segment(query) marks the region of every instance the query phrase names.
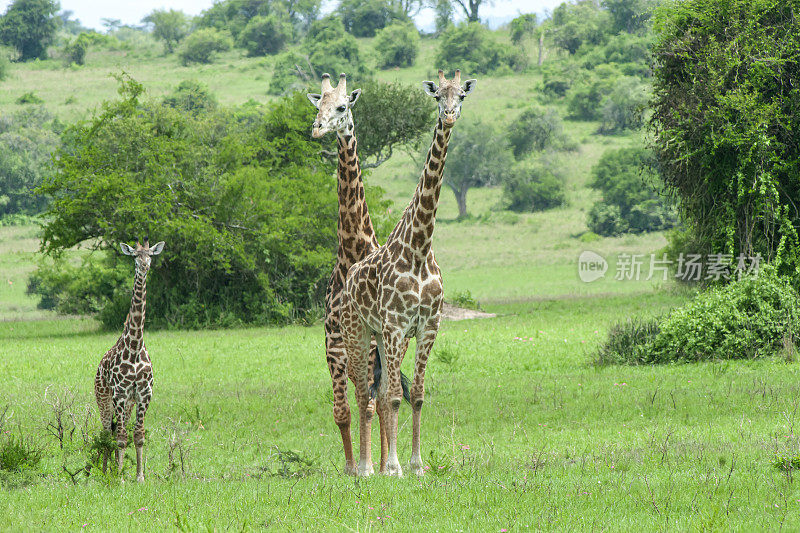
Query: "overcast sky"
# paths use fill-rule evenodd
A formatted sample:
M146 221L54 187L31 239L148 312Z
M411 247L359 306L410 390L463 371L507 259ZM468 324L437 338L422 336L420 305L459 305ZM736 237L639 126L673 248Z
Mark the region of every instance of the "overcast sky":
M71 10L84 26L102 30L101 18L119 19L124 24L138 25L142 18L155 9L178 9L194 16L214 4L213 0L139 0L135 1L81 0L61 0L61 9ZM496 0L493 5L480 8L481 17L494 25L506 21L520 13L542 13L546 10L551 10L565 0ZM431 28L434 15L428 11L421 13L416 19L417 25L422 28ZM324 11L328 12L336 6L337 1L324 0ZM12 0L0 0L0 11L4 12Z

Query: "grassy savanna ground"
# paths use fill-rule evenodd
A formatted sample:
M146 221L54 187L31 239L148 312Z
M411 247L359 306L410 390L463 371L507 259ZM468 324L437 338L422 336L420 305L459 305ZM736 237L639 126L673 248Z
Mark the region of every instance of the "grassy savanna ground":
M503 197L500 189L476 189L469 194L470 220L457 221L453 194L444 189L434 244L448 294L469 289L497 318L444 323L426 376L427 396L423 416L423 458L430 470L421 478L355 480L341 475L341 443L329 409L332 396L324 359L322 326L204 331L147 331L147 342L155 368L155 397L147 417L147 483L133 484L130 450L124 486L95 474L74 484L62 470L62 460L73 471L85 462L79 430L63 452L46 430L54 397L75 397L73 409L90 436L99 431L91 390L96 364L120 333L101 331L91 319L60 318L39 309L23 289L37 259L37 227L0 228L0 413L8 406L5 438L20 433L46 450L41 465L26 475L4 475L0 484L0 528L12 530L202 529L427 530L640 529L793 530L800 528L800 492L791 478L772 467L776 454L797 455L798 364L775 360L650 367L593 367L593 353L614 321L663 313L689 297L669 283L613 281L613 256L620 252L650 254L666 244L661 233L584 242L585 215L597 195L586 187L591 167L605 150L640 142L639 135L595 136L597 124L568 122L568 132L579 144L578 151L561 157L567 181L569 205L549 212L519 215L498 209ZM271 61L247 58L234 51L210 66L185 68L153 47L150 51L89 53L87 68L65 69L57 60L15 66L11 78L0 86L0 113L14 110L17 96L33 89L60 118L73 121L115 95L116 82L107 75L123 68L158 97L189 77L207 83L223 105L266 100ZM464 113L503 124L528 104L538 75L480 79L477 91L464 103ZM366 177L385 189L399 215L413 190L420 166L401 154ZM611 263L606 279L586 285L578 280L576 258L587 247L607 256ZM379 73L379 77L417 84L436 70L419 67ZM401 407L400 454L402 463L410 456L410 409ZM419 65L432 65L433 44L425 41Z

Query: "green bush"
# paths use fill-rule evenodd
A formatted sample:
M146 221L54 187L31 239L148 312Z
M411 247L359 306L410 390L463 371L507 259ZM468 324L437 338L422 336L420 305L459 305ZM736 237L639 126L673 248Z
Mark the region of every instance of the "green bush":
M652 321L634 321L612 328L608 339L599 351L598 362L602 364L643 364L755 358L780 355L787 346L795 344L800 328L800 313L798 307L798 296L787 277L778 276L775 269L769 266L762 269L757 277L746 277L723 286L711 288L701 293L685 305L674 310L665 317Z
M554 9L551 19L551 24L553 28L553 40L555 45L567 51L570 55L575 54L581 47L589 45L598 45L603 43L610 33L611 27L611 21L608 13L592 0L578 0L574 2L564 2Z
M125 320L133 274L133 261L117 252L118 243L146 235L167 242L166 252L155 261L148 277L148 323L154 326L193 328L251 323L284 323L320 306L336 250L336 198L335 158L321 158L322 141L312 139L308 133L315 111L302 93L289 96L264 109L252 106L197 114L141 99L142 86L123 77L122 100L104 104L102 113L89 122L76 125L64 132L65 144L56 157L56 171L40 190L55 197L43 227L42 246L47 253L57 258L63 251L90 238L102 251L87 259L84 278L63 265L65 276L56 268L41 268L34 291L49 298L56 308L70 306L81 312L96 312L105 325L116 328ZM375 190L367 188L367 201L377 219L386 207Z
M530 13L520 15L512 20L509 24L510 34L511 39L514 44L520 45L526 37L530 37L534 32L537 27L538 23L537 15L534 13Z
M34 91L29 91L24 93L15 100L15 103L20 105L31 104L43 104L44 100L39 97Z
M41 447L37 445L29 438L25 438L21 435L18 436L10 435L5 438L0 446L0 471L18 473L31 468L35 468L41 460L43 455L43 451Z
M21 61L47 58L47 47L52 43L58 28L56 13L59 9L59 3L53 0L15 0L10 3L5 13L0 19L0 42L17 50Z
M513 121L509 127L508 134L509 141L515 158L520 159L531 152L562 148L569 146L568 140L564 133L563 123L557 111L553 108L544 109L536 107L531 107L522 112L518 118Z
M566 197L564 179L553 170L553 165L548 165L542 162L537 162L532 164L522 164L513 169L503 182L504 196L509 210L520 212L531 212L549 209L566 204Z
M304 42L304 55L296 51L290 51L280 55L276 60L273 77L268 90L272 94L284 94L293 90L307 87L314 74L320 76L326 72L334 75L345 72L350 80L364 79L372 73L360 52L357 40L345 31L341 21L334 17L329 16L312 23ZM298 67L302 72L298 72Z
M216 109L218 104L206 85L194 80L183 80L172 93L164 97L163 104L173 108L194 113L212 111Z
M602 193L603 198L593 205L589 213L587 222L589 229L600 235L614 236L629 232L637 233L667 229L675 225L677 218L674 209L659 196L657 189L660 183L655 158L651 152L643 148L626 148L606 151L592 170L592 179L589 185Z
M182 63L185 65L192 63L211 63L214 53L228 51L232 46L232 39L227 33L211 28L201 28L189 35L184 41L181 47L179 54Z
M48 197L33 193L51 167L52 154L60 144L58 132L58 125L51 115L41 106L28 106L17 112L0 117L0 216L15 214L35 215L43 211L48 202Z
M519 67L524 66L525 62L519 55L518 51L507 45L502 44L496 41L494 35L489 29L477 22L473 22L451 27L442 34L436 58L436 63L441 68L449 70L459 69L465 73L477 73L484 74L492 72L502 72Z
M71 42L66 45L64 51L67 62L71 64L84 65L86 53L91 42L91 39L87 33L82 32Z
M380 30L397 21L411 22L404 14L395 8L392 2L388 0L343 0L339 3L338 12L347 32L357 37L373 37Z
M644 122L644 115L649 99L647 87L636 78L625 76L618 80L613 89L604 99L602 107L602 118L600 133L614 133L623 131L627 129L638 129L642 127Z
M658 318L644 319L636 318L612 325L609 331L607 339L598 350L596 364L603 366L607 365L626 364L635 365L649 363L651 358L647 348L660 331Z
M597 68L585 74L577 81L572 84L566 95L568 113L572 118L582 120L599 120L603 118L602 111L607 98L619 83L622 74L615 65L601 65Z
M419 33L413 25L408 23L395 23L379 31L375 41L375 47L378 53L378 63L381 68L398 67L408 67L413 65L419 50L420 40Z
M237 45L247 50L249 56L260 56L277 54L292 37L292 25L275 14L267 16L259 16L252 18L238 36Z
M610 37L604 46L593 46L586 49L586 53L582 54L580 62L585 68L592 69L603 64L617 64L623 72L628 71L637 72L641 75L646 76L650 74L649 64L651 60L650 49L652 42L652 38L648 36L639 36L626 33L621 34Z

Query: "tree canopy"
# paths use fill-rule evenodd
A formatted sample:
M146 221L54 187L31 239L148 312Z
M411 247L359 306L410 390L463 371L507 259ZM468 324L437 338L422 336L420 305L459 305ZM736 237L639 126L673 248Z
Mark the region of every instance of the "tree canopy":
M14 0L0 20L0 42L16 49L19 54L20 60L25 61L38 58L42 59L46 58L47 46L52 43L54 37L60 21L55 15L59 8L58 2L51 0Z

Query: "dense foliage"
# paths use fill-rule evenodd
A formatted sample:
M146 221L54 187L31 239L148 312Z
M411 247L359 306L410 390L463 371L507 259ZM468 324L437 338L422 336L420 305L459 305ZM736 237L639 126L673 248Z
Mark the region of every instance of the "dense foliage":
M82 32L73 40L66 45L64 51L67 61L72 64L80 65L84 65L86 53L92 40L87 32Z
M563 123L557 111L553 108L530 107L521 113L510 125L508 129L508 137L515 158L520 159L532 152L565 147L570 144L564 133Z
M651 152L643 148L624 148L605 152L592 171L591 187L601 192L603 198L595 203L589 213L587 222L590 230L600 235L612 236L630 232L637 233L667 229L676 224L676 217L673 209L668 206L656 190L660 183L654 157Z
M0 19L0 43L16 48L20 60L43 59L47 58L47 46L52 43L58 24L55 14L58 10L58 3L53 0L14 0L9 6L6 12Z
M467 73L487 73L491 72L504 73L525 63L516 50L497 41L494 35L489 29L476 22L451 27L442 34L436 59L436 63L439 68L450 70L459 69Z
M420 40L419 33L412 23L395 23L379 31L375 43L375 47L378 54L378 63L381 68L398 67L408 67L413 65L419 50Z
M515 166L503 180L504 197L509 210L520 212L532 212L545 210L561 206L566 203L566 195L564 179L559 173L555 164L551 161L544 159L530 163L528 162Z
M159 10L155 10L145 17L142 21L152 25L153 31L153 36L158 39L164 42L165 53L172 53L179 42L187 35L189 28L189 18L181 11L172 9L168 10L163 9Z
M251 19L239 35L237 39L237 46L246 49L249 56L259 56L276 54L285 46L292 36L292 26L288 21L276 15L258 16Z
M767 267L756 277L748 276L724 286L713 288L701 293L686 305L674 310L666 317L642 323L634 321L612 328L609 338L600 350L599 359L600 364L646 364L763 357L794 351L794 342L800 332L800 309L798 305L798 295L786 278L777 275L774 269Z
M202 28L189 35L184 41L179 54L182 62L185 66L191 63L211 63L214 53L228 51L232 46L232 41L229 35L225 32L217 30L213 28Z
M800 141L800 88L796 85L800 75L800 22L797 2L772 0L690 0L667 4L656 17L657 40L653 53L655 66L652 129L655 136L654 146L666 182L680 200L680 207L695 236L694 242L703 242L705 247L692 252L717 252L752 255L758 253L782 266L782 272L796 273L800 267L800 246L797 229L800 224Z
M173 92L164 97L163 102L164 105L184 111L195 113L207 112L215 110L218 104L215 97L211 94L207 86L195 80L183 80L176 88Z
M280 55L276 60L273 76L268 91L273 94L284 94L307 86L324 73L347 73L350 80L364 79L371 73L359 48L357 40L345 30L340 19L330 16L313 22L303 42L302 51L290 51Z
M106 103L92 122L73 126L65 133L66 145L58 152L56 171L40 190L54 197L43 232L43 251L57 259L52 265L42 265L31 286L59 310L97 311L106 325L120 327L130 302L131 260L117 252L118 242L131 242L145 235L167 242L165 251L155 262L148 279L148 322L153 325L187 327L282 322L303 315L319 305L336 250L336 208L335 158L321 158L321 145L307 133L315 112L302 94L293 95L266 109L251 107L207 113L188 112L142 99L142 86L125 78L120 101ZM62 251L87 241L97 251L79 268L59 260ZM384 204L371 188L367 200L379 223Z
M42 177L50 165L52 153L59 145L60 124L42 107L28 107L13 114L0 117L0 216L12 214L25 214L32 215L40 213L47 204L47 197L33 194L34 189L41 183Z
M398 10L390 0L341 0L338 7L338 12L345 28L348 32L357 37L374 37L376 32L397 21L408 21L406 15Z

